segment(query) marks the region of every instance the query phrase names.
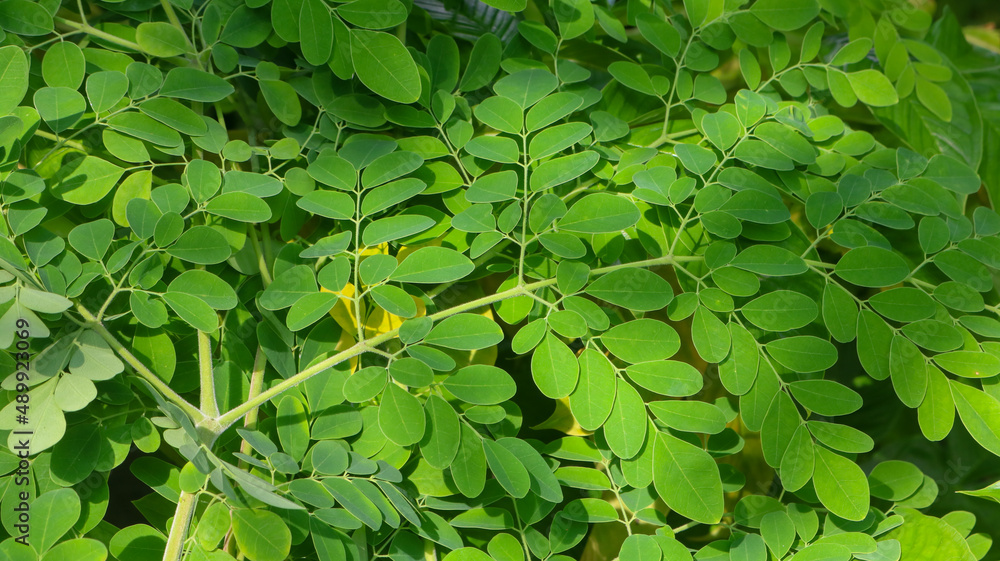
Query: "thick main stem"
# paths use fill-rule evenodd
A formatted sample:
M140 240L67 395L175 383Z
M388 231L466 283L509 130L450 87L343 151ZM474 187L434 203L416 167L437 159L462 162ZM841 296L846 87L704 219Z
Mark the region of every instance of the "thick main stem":
M187 493L182 491L175 511L162 561L181 561L183 555L185 539L198 502L198 494Z
M200 408L203 413L213 417L218 416L219 412L216 396L212 360L211 342L208 333L199 330L197 333L198 345L198 352L200 379Z

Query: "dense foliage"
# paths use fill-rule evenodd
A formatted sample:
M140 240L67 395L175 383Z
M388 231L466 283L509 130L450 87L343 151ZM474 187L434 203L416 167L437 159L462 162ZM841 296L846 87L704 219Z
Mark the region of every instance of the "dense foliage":
M1000 195L1000 141L999 56L967 43L958 22L895 0L629 0L620 2L496 0L107 0L1 0L0 5L0 337L3 396L0 427L10 450L0 451L0 557L17 561L370 559L467 561L610 560L976 561L988 555L1000 500L1000 298L1000 216L989 207ZM30 504L30 537L19 524L20 504Z

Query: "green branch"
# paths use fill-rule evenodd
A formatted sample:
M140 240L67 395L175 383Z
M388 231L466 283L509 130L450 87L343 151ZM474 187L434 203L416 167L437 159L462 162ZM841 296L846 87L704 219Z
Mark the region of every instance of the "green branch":
M86 23L82 23L59 17L55 17L54 21L63 26L79 31L122 47L141 52L141 48L137 43L126 40L98 29Z
M217 434L219 434L241 418L261 405L306 380L344 361L367 352L373 352L377 346L398 336L398 328L357 343L351 347L297 373L217 418L218 427ZM489 305L518 295L530 295L533 291L556 284L556 278L551 278L519 286L474 300L428 316L432 320L436 322L448 317ZM591 275L599 275L622 269L648 267L702 260L702 256L668 256L616 265L591 270Z
M92 313L81 305L76 306L77 311L94 331L98 333L111 347L117 353L134 369L136 373L161 393L163 397L177 405L187 414L191 417L196 424L205 420L207 416L197 407L188 402L147 367L117 340Z

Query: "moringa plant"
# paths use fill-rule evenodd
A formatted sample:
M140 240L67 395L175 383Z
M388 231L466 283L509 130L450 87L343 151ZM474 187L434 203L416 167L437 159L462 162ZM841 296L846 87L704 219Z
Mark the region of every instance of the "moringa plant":
M1000 198L998 55L967 42L954 16L897 0L628 0L610 3L581 0L352 0L0 0L0 348L4 450L0 451L0 558L21 561L243 560L650 561L977 561L989 553L1000 497L1000 301L1000 216L990 208Z

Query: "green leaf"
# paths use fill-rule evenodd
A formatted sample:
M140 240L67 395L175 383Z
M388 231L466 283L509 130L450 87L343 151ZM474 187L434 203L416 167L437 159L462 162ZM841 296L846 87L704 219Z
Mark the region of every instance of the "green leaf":
M800 424L793 434L780 460L780 474L783 487L790 491L797 491L806 485L813 476L815 463L814 452L814 443L805 424Z
M243 192L229 192L215 197L206 205L206 209L209 213L242 222L258 223L268 221L272 216L270 207L260 198Z
M337 295L325 292L304 295L291 306L286 317L286 325L290 331L298 331L313 324L325 316L336 303L338 299Z
M765 346L770 356L786 367L797 372L816 372L828 369L836 363L838 357L836 348L828 341L813 336L803 335L779 339L769 342Z
M668 360L629 365L626 369L629 378L640 386L650 391L663 395L677 397L684 397L696 394L703 388L702 373L686 362Z
M560 0L552 5L561 36L564 41L572 39L584 34L594 26L595 20L594 9L587 0Z
M207 226L194 226L186 231L167 249L167 253L182 260L198 264L210 265L223 262L231 255L232 251L226 238L218 231Z
M661 431L654 436L654 485L657 493L671 509L692 520L708 524L718 523L724 511L722 484L718 468L714 460L703 450Z
M515 134L520 134L522 128L523 116L521 108L513 101L505 97L493 96L482 101L474 110L476 117L485 124L499 131Z
M614 327L601 336L601 340L604 344L615 356L630 363L647 362L667 358L675 354L680 347L680 337L673 328L662 322L650 319L638 319Z
M188 40L184 32L167 22L145 22L139 24L136 29L136 41L144 52L155 57L172 57L189 52Z
M867 105L875 107L884 107L898 103L899 99L895 88L886 76L877 70L871 69L866 69L846 74L848 79L859 100Z
M451 249L441 247L431 246L418 249L406 257L395 271L390 275L390 279L401 282L418 283L440 283L456 281L466 276L474 270L475 266L467 257Z
M1000 430L996 421L1000 416L1000 401L989 394L955 380L949 380L957 411L963 424L975 440L982 446L994 454L1000 456Z
M297 265L286 270L275 277L273 282L262 293L259 300L261 307L267 310L279 310L290 306L303 296L317 292L316 278L311 268L305 265ZM320 273L321 281L328 268L324 268ZM336 270L336 263L326 266ZM326 287L331 290L340 290L342 286L334 288Z
M645 269L633 268L625 268L612 271L602 276L588 286L585 292L601 300L636 311L652 311L661 309L669 304L673 297L673 291L668 282L657 275Z
M550 160L543 163L532 172L530 180L531 191L540 191L552 188L574 180L595 167L600 159L598 154L593 151L586 151Z
M323 484L335 498L339 504L368 527L376 530L381 527L383 519L381 512L373 502L349 480L338 478L327 478L323 480Z
M280 561L288 555L291 546L292 536L289 529L283 520L277 514L264 510L235 509L232 513L232 530L238 546L250 561Z
M461 436L461 428L459 418L452 406L442 398L431 394L424 404L424 410L426 414L426 428L424 436L420 443L420 451L424 460L433 467L440 469L445 469L449 467L458 454Z
M389 383L382 394L379 410L379 425L386 437L392 442L400 446L406 446L417 443L423 438L425 429L425 419L421 404L414 396L394 383Z
M593 349L584 349L579 356L579 381L576 388L569 396L569 405L574 417L585 430L596 430L601 427L610 415L615 400L616 380L614 367L603 354Z
M445 319L435 325L424 339L425 343L461 350L473 350L486 348L499 343L503 338L503 333L499 326L489 318L478 314L463 313Z
M398 38L387 33L354 29L351 32L351 54L358 77L371 90L384 98L401 103L411 103L417 100L420 94L421 87L416 65L412 58Z
M213 103L223 100L235 91L232 85L220 77L195 68L177 67L168 72L159 92L162 96L184 99L198 102Z
M766 410L761 426L761 444L764 458L767 464L773 467L779 467L796 431L801 424L801 419L795 404L785 391L777 391Z
M800 404L811 411L824 416L838 416L853 413L862 407L863 401L859 394L840 383L830 380L802 380L789 384L789 388L792 394Z
M950 385L946 376L938 369L934 367L928 367L928 382L924 399L918 407L918 422L924 437L931 441L940 441L952 431L955 417L955 404Z
M221 310L228 310L234 308L238 302L237 295L231 286L216 275L203 270L188 270L181 274L171 281L167 288L167 292L187 294L198 297L214 309Z
M56 545L42 556L42 561L52 561L62 559L72 559L82 561L104 561L107 557L108 553L107 548L102 542L92 539L86 538L78 538L65 541ZM17 557L12 557L16 561Z
M70 530L77 521L81 512L81 501L73 489L63 488L46 492L36 497L31 505L31 512L38 518L32 523L30 544L38 554L48 550L57 543L60 538Z
M635 534L626 538L621 547L619 557L625 559L632 559L638 561L660 561L662 552L655 539L650 536L639 534Z
M519 156L518 144L513 139L497 136L481 136L473 139L464 146L465 150L474 156L495 162L512 164L518 162Z
M790 31L798 29L809 23L819 14L820 4L815 0L806 0L792 4L779 0L757 0L750 9L750 13L756 16L766 25L780 31Z
M173 129L144 114L131 112L125 113L116 113L108 119L108 125L115 130L160 146L179 146L182 142L181 136Z
M515 498L523 498L528 492L530 488L530 478L527 470L518 458L509 450L495 441L487 438L482 441L488 466L504 489Z
M743 130L737 118L733 115L729 113L720 111L716 113L705 115L701 123L701 127L709 141L719 149L725 151L732 147L739 138ZM640 32L643 26L640 20Z
M931 158L922 177L929 179L951 191L967 195L976 193L979 189L982 182L976 172L963 162L946 154L938 154Z
M375 187L396 179L416 170L424 163L424 159L419 155L413 152L403 151L397 151L379 157L370 163L365 169L362 175L362 185L366 188Z
M897 460L882 461L872 469L868 476L871 495L878 498L893 501L900 501L912 495L923 484L924 476L920 469L911 463Z
M443 386L462 401L477 405L494 405L502 403L513 397L517 388L513 378L502 369L487 365L472 365L461 369L456 373L448 377L444 382Z
M592 131L591 125L578 122L572 122L550 127L540 132L533 137L529 145L528 154L533 159L541 159L569 148L589 136Z
M496 173L485 175L474 181L466 192L466 199L473 203L487 203L504 201L514 198L518 183L518 176L512 169Z
M811 194L806 202L806 215L811 225L815 228L820 229L832 223L841 213L844 207L843 199L838 193L830 192L819 192Z
M651 14L637 14L636 19L637 26L642 36L659 51L670 57L676 57L680 51L681 45L681 40L680 33L672 26L670 22Z
M710 311L700 305L695 312L692 322L692 338L695 348L700 356L707 362L718 363L724 360L729 353L731 345L731 340L729 332L724 324Z
M679 144L674 147L675 153L686 169L697 175L703 175L710 171L717 163L717 155L711 150L697 145L689 144Z
M27 59L21 47L14 45L8 45L0 48L0 116L8 116L23 99L28 87L28 74L29 68ZM8 3L7 7L12 6Z
M745 395L752 387L757 375L760 355L757 342L747 329L735 322L730 322L728 326L732 343L732 351L719 365L720 378L725 388L735 395Z
M659 401L648 404L650 411L661 421L671 428L684 432L695 432L709 434L717 434L723 431L726 425L726 417L719 408L712 404L699 401L689 401L671 400L669 401Z
M489 0L484 3L495 8L509 12L514 13L524 10L527 4L527 0Z
M534 351L531 361L531 372L536 385L543 394L552 399L559 399L569 396L577 385L579 374L579 365L573 352L557 337L550 333Z
M478 38L473 46L465 72L458 87L463 92L473 91L483 87L491 81L499 68L503 46L499 38L491 33L485 33ZM526 0L513 0L520 3L526 6Z
M313 448L311 454L314 469L319 473L330 475L340 475L346 470L349 464L349 458L347 450L341 445L333 441L320 441Z
M846 425L816 421L806 421L810 432L817 440L835 450L847 453L863 453L873 450L874 442L867 434Z
M778 557L783 557L789 550L794 542L796 536L796 532L794 524L789 516L784 512L779 511L766 514L762 517L760 525L761 535L769 549Z
M858 320L858 341L857 345L859 359L866 372L876 380L883 380L890 377L890 351L893 335L893 331L887 323L875 314L867 310L861 310Z
M282 398L279 402L277 408L277 415L275 419L276 428L283 451L297 461L301 461L304 456L309 444L309 429L308 418L304 404L297 397L288 395Z
M479 549L472 547L463 547L449 552L444 558L444 561L492 561L494 559ZM456 526L460 528L464 526Z
M163 294L162 298L173 311L183 320L200 331L207 332L214 332L218 327L218 315L204 300L196 296L182 293L168 293Z
M792 276L802 274L809 269L801 257L783 248L761 244L752 246L739 253L730 263L735 267L761 275L778 276Z
M934 362L943 369L965 378L991 378L1000 372L1000 358L988 353L971 351L954 351L935 355L933 358Z
M64 87L77 90L83 82L86 62L82 50L73 42L58 42L49 47L44 56L42 63L42 75L47 85L54 87Z
M859 286L876 288L889 286L899 283L908 277L910 273L910 268L900 256L886 249L873 246L866 246L852 249L843 256L836 265L835 273L846 281Z
M913 322L933 316L936 310L936 305L929 295L919 289L908 287L898 287L874 294L868 301L876 311L891 320L903 322Z
M358 0L340 6L337 11L338 15L355 26L370 29L388 29L396 26L405 21L407 16L407 7L395 0Z
M294 126L298 124L301 118L302 112L298 94L290 84L277 80L260 80L259 85L266 102L272 113L285 125ZM277 145L272 150L272 155L277 155Z
M68 429L64 438L53 447L52 456L54 462L52 466L51 477L62 485L73 485L87 479L97 466L101 440L101 433L97 427L85 424L74 426Z
M546 70L538 69L528 69L513 73L497 81L494 85L494 89L497 94L508 98L514 101L523 109L527 109L555 90L559 83L556 77Z
M299 40L303 56L309 64L316 66L325 65L329 60L333 51L334 35L333 23L329 7L320 0L302 0L299 16Z
M855 463L822 447L815 447L815 471L813 477L816 494L824 506L834 514L848 520L859 521L865 518L869 509L869 485L864 473Z
M927 365L924 357L917 347L907 339L899 335L894 335L890 347L889 366L890 374L893 386L902 403L911 408L916 408L923 400L927 384Z
M818 315L818 308L814 300L798 292L783 290L778 290L756 298L743 306L742 311L745 317L756 326L769 331L789 331L801 328L812 322Z
M8 0L0 4L0 27L13 34L25 36L36 36L45 35L53 31L54 26L52 14L41 4L24 0Z
M33 97L34 105L41 117L54 132L61 132L72 127L82 116L86 109L86 101L82 95L74 89L63 87L46 87L38 90Z
M604 436L613 453L621 459L630 459L638 454L646 441L648 424L644 403L640 395L628 382L620 378L617 381L615 401L610 414L603 426ZM649 435L650 439L655 436Z
M977 558L969 549L969 545L957 530L944 520L925 515L907 508L902 510L905 514L905 520L901 526L884 536L886 540L894 539L900 543L901 559L920 561L929 561L933 559L953 559L957 561L972 561Z
M528 111L525 117L525 128L529 131L536 131L550 125L577 110L584 102L583 98L573 93L567 92L557 92L543 98Z
M118 531L111 539L108 550L115 558L138 561L152 561L162 557L166 544L166 539L159 531L145 524L135 524Z
M648 73L639 65L631 62L623 61L617 61L612 63L608 66L608 70L615 79L626 87L650 96L657 96L659 95Z
M114 233L114 225L110 220L102 219L77 226L69 233L68 238L71 246L82 255L94 261L102 261L111 243Z
M461 437L458 451L450 468L456 486L462 494L468 497L478 496L483 490L485 483L487 462L481 436L467 424L461 424Z

